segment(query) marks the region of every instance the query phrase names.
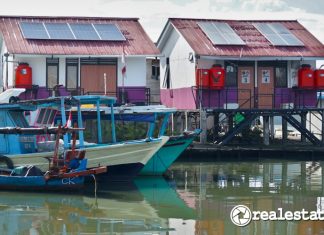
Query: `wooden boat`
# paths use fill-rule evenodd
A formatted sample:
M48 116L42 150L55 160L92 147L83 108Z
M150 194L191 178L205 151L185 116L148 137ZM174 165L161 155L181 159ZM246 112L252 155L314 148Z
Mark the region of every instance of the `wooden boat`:
M56 120L60 122L64 125L67 123L69 114L71 109L75 110L73 119L72 121L77 123L79 127L83 127L86 116L84 107L90 107L94 110L93 114L96 121L95 127L91 130L96 137L96 141L92 142L85 141L85 136L84 131L79 131L77 147L81 149L86 149L88 162L88 167L107 166L110 168L105 175L105 180L120 181L129 181L136 177L140 171L160 148L168 141L169 137L160 135L156 137L152 137L153 127L148 136L144 138L129 139L125 141L118 139L117 132L115 125L114 105L116 98L112 97L93 95L83 95L85 96L62 97L58 97L50 99L21 102L17 104L35 104L38 108L44 107L47 109L43 112L39 109L35 119L38 120L45 120L45 123L36 122L36 126L42 126L46 123L52 123L53 119L49 121L45 118L53 115L48 113L48 109L56 109L59 114ZM44 155L52 153L42 153L30 154L26 153L24 154L10 155L15 165L25 164L31 162L41 168L46 168L48 163L44 159ZM109 125L110 142L103 142L103 134L107 134L108 130L104 133L103 123L109 119ZM64 139L64 148L69 149L69 138L65 134ZM163 119L163 128L165 129L168 119ZM102 113L102 110L109 110L109 113Z
M140 171L139 175L159 176L163 175L172 164L193 141L201 132L200 128L193 131L186 131L179 135L170 136L169 140L156 152ZM125 106L115 107L113 111L115 115L115 121L120 121L130 123L149 123L146 138L151 138L152 132L158 132L153 128L158 129L159 136L163 136L165 133L166 126L157 124L159 120L168 120L170 115L176 111L175 109L166 107L162 105L150 105L148 106ZM82 109L85 114L84 120L98 119L96 113L97 111L95 107L85 108ZM100 107L101 113L101 120L104 120L109 117L111 110L106 107ZM76 110L74 110L73 118L76 119Z
M169 138L164 136L153 138L139 139L127 141L119 141L116 137L116 133L114 119L114 112L109 114L111 121L110 129L111 131L111 142L105 144L102 140L102 130L100 116L97 123L98 125L96 132L99 140L95 143L87 143L85 140L83 130L78 131L78 139L77 148L86 150L87 154L87 168L91 168L101 166L108 166L110 170L103 174L107 180L120 181L127 181L132 180L155 153L166 143ZM27 113L33 113L41 108L47 107L58 110L62 115L61 122L64 126L67 122L66 112L69 108L76 107L77 111L77 122L79 127L83 127L83 114L80 106L91 104L99 110L104 106L113 109L113 105L116 100L114 97L92 95L90 96L57 97L41 100L22 101L12 104L0 104L0 116L4 117L0 121L0 127L18 127L27 128L31 126L27 121L24 115ZM36 145L35 136L24 134L19 135L7 134L0 134L0 154L11 159L14 166L24 166L30 164L34 165L44 171L48 170L48 160L53 154L53 148L40 151L40 147ZM63 135L64 143L63 149L69 149L71 146L68 134ZM53 116L46 112L42 118L45 119ZM0 158L0 165L6 161Z
M30 134L43 133L51 134L55 133L56 135L55 149L51 158L48 158L48 169L45 173L34 165L29 165L12 168L0 168L0 189L29 190L69 190L82 187L86 176L104 173L107 171L107 167L100 167L87 169L87 160L85 157L85 150L75 150L75 131L79 131L81 128L71 128L58 126L60 127L48 128L28 128L10 127L0 128L0 134ZM71 150L65 151L63 155L59 156L58 151L60 134L71 132L73 133L73 142ZM2 157L2 159L6 159L7 163L12 165L10 158Z

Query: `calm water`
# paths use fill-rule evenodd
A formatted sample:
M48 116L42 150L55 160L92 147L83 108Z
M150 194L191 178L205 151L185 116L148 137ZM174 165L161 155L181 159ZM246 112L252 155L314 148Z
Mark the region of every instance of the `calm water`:
M260 234L297 235L324 234L324 222L295 221L283 222L253 222L245 227L237 227L231 221L229 215L231 210L235 205L243 204L254 210L276 210L279 206L285 210L297 211L303 208L310 211L324 208L323 181L324 162L273 161L264 160L257 162L197 162L193 163L177 162L170 168L168 180L161 177L149 178L139 178L133 183L114 185L102 186L95 199L93 192L80 195L23 193L5 192L0 192L0 234L158 234L173 234L250 235Z

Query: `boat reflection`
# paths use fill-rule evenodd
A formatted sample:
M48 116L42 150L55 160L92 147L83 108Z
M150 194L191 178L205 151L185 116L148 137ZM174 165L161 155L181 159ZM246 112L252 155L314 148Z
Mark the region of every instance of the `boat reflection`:
M254 221L244 227L237 227L230 220L230 212L234 206L242 204L247 206L254 211L277 211L279 207L286 211L299 211L303 209L309 211L324 210L323 171L323 162L264 161L256 162L183 163L179 162L170 167L170 179L166 180L160 177L138 178L133 182L103 185L99 185L96 199L93 192L83 195L41 194L4 192L0 193L0 225L1 233L10 235L17 234L166 234L170 235L185 234L239 235L284 234L308 235L313 234L324 234L324 226L322 221Z
M186 217L194 219L194 210L187 207L183 200L181 200L174 189L161 177L154 177L156 178L137 179L135 184L127 183L122 183L117 186L111 184L107 187L99 187L97 198L93 197L93 193L87 196L66 194L35 194L31 193L25 194L20 193L4 192L0 194L0 224L3 234L116 234L166 234L169 232L176 231L176 227L170 226L169 218L176 218L184 222Z

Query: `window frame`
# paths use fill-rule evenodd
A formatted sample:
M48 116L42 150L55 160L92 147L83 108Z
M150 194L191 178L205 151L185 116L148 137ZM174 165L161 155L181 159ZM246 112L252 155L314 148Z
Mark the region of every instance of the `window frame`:
M57 74L56 85L60 84L59 83L59 58L46 58L46 88L48 89L52 89L55 87L53 86L54 87L49 87L49 73L48 75L49 69L47 69L51 66L56 66L57 70Z
M65 87L68 89L78 89L79 87L79 58L66 58L65 65L66 63L65 70ZM77 70L76 77L76 87L69 87L68 84L68 67L76 67L76 72Z

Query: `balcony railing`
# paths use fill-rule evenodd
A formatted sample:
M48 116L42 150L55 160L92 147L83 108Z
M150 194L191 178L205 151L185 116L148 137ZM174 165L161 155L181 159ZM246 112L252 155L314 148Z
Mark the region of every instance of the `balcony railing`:
M235 108L246 109L263 109L286 108L314 108L317 104L317 91L309 89L283 88L275 88L272 93L261 93L256 89L258 88L252 89L224 88L219 90L207 88L199 88L194 86L192 89L192 94L196 103L196 108L199 108L201 103L203 108L210 108L231 109Z

